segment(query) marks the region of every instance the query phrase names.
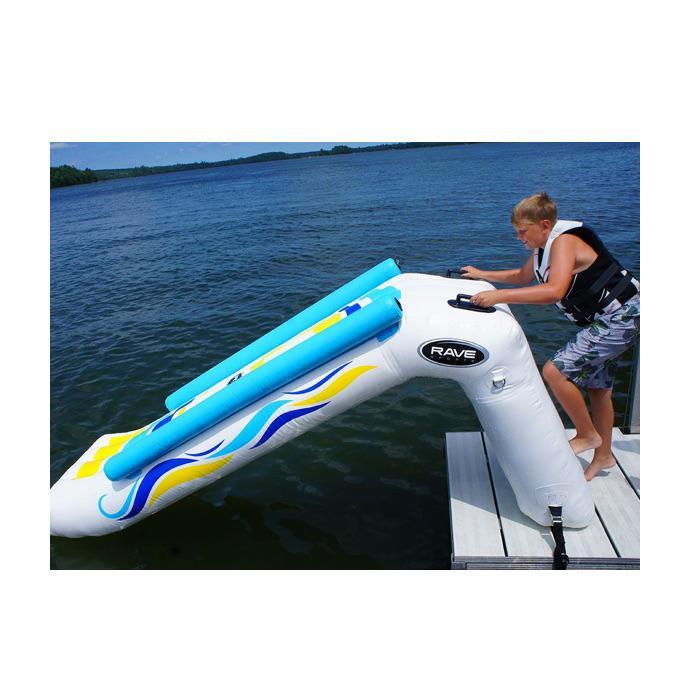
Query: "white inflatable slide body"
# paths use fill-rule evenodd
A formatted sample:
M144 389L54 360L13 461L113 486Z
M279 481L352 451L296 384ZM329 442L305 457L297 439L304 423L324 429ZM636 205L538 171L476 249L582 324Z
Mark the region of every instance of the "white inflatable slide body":
M206 374L168 397L169 413L138 431L101 436L51 488L51 533L69 537L103 535L126 528L350 408L412 378L432 377L457 381L471 401L524 514L543 526L551 525L550 505L561 505L564 526L585 527L594 516L593 502L579 463L572 453L561 421L544 386L523 332L506 304L484 311L470 305L467 296L492 287L489 283L419 274L403 274L389 265L388 279L336 307L334 311L287 338L271 338L272 346L244 365L217 366L219 374Z

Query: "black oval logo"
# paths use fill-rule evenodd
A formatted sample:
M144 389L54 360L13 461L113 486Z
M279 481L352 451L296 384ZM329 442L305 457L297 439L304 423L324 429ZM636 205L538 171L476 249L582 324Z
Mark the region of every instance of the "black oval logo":
M419 351L422 356L429 361L438 364L450 366L472 366L480 364L487 359L488 353L485 349L478 346L460 341L447 339L441 339L427 342L420 346Z

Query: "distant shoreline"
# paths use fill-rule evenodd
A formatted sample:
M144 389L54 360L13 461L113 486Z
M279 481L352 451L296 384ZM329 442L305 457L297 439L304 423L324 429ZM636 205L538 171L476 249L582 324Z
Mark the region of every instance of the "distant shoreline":
M50 189L81 184L87 184L107 180L161 174L172 172L231 166L236 165L314 157L321 157L363 152L469 145L473 142L408 142L403 143L361 147L352 147L341 145L328 150L323 149L301 153L269 152L251 156L212 162L204 162L158 166L143 166L129 168L107 169L79 169L69 165L55 166L50 167Z

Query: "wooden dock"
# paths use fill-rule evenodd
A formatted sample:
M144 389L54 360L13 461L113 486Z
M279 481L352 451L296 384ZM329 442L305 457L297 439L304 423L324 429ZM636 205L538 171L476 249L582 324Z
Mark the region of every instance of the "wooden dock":
M511 489L485 435L478 432L446 433L446 444L452 537L452 569L551 569L554 541L550 529L538 525L520 512ZM570 569L640 569L640 434L624 434L616 427L613 432L613 451L619 467L599 473L591 482L596 511L595 521L582 530L564 528ZM578 456L584 470L593 455L591 451ZM570 438L575 431L568 431Z

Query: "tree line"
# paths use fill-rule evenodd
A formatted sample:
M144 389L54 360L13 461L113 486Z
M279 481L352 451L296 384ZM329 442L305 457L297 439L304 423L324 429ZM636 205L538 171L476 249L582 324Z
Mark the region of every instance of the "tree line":
M53 188L95 182L100 179L96 172L88 168L81 170L69 165L64 165L50 168L50 187Z
M361 147L350 147L346 145L339 145L332 148L300 153L270 152L244 157L213 162L201 162L160 166L141 166L129 168L90 170L81 170L69 165L50 168L51 173L50 182L52 188L119 178L133 177L179 171L231 166L251 163L348 154L350 153L446 146L465 145L467 142L408 142L403 143Z

